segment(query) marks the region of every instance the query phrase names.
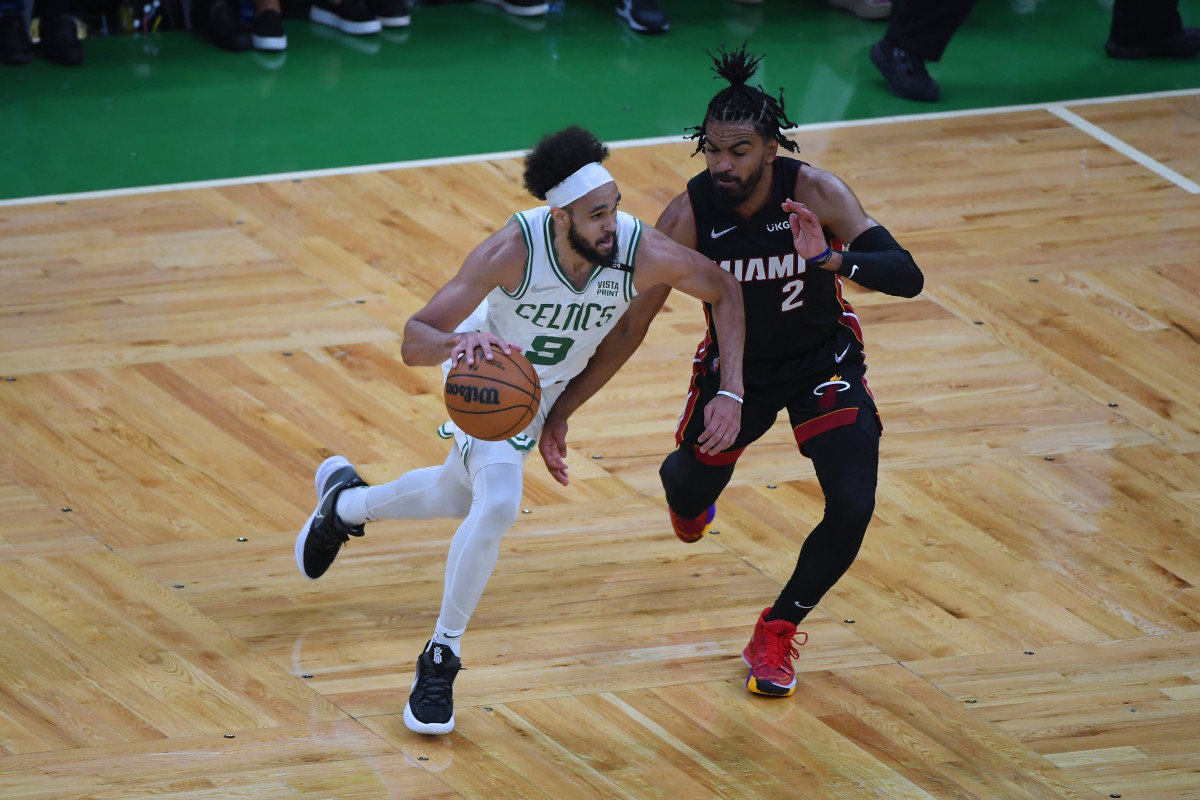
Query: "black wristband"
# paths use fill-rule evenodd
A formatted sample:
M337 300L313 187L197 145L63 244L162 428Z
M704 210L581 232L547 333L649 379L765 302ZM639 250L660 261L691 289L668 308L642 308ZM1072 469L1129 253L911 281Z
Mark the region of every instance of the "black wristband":
M810 259L806 259L805 263L809 267L821 267L831 260L833 253L831 246L827 245L825 251L816 257Z

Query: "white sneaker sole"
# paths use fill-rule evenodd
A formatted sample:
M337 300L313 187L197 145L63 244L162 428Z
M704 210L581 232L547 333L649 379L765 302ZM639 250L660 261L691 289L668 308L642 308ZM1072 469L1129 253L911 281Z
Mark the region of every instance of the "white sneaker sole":
M310 20L334 28L351 35L369 35L378 33L382 26L378 19L360 22L346 20L333 13L313 6L310 10Z
M303 527L298 534L295 546L295 556L298 567L303 575L310 580L317 580L306 573L304 562L304 551L306 542L314 519L316 515L315 509Z
M501 0L483 0L483 1L500 7L508 13L517 16L528 17L541 16L548 13L548 4L541 4L534 6L522 6L512 5Z
M295 556L297 564L302 574L310 580L317 580L308 575L305 569L303 557L306 542L323 497L323 489L331 474L342 467L351 465L349 461L342 456L338 455L328 458L320 464L315 473L314 484L318 501L318 505L298 534L295 546Z
M287 39L286 35L277 37L262 37L255 35L253 37L253 46L255 50L272 52L285 50L287 46Z
M411 711L409 704L406 703L403 716L406 727L413 732L435 735L446 734L452 732L454 728L454 719L453 712L450 718L446 723L424 723L417 720Z

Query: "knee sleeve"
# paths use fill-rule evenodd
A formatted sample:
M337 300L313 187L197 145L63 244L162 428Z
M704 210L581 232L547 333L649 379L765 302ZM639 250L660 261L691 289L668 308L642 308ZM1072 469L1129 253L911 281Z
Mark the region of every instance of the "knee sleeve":
M482 467L474 476L472 482L472 501L468 518L478 516L481 522L480 528L495 536L497 545L500 538L518 518L523 491L523 467L504 463Z

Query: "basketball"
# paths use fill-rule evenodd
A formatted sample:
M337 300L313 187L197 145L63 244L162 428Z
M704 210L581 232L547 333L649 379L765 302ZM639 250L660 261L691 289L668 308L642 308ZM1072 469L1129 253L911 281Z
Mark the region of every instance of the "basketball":
M449 371L444 388L445 405L454 424L467 435L486 441L501 441L521 433L536 416L541 398L540 382L533 365L516 349L510 355L494 348L492 361L479 357L469 367L464 356Z

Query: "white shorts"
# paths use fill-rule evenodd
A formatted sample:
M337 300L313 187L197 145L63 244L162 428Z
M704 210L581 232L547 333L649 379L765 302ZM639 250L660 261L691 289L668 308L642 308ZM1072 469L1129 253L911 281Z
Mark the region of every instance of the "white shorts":
M469 436L448 421L438 428L438 435L443 438L453 438L469 475L473 475L478 469L489 464L506 463L521 465L536 446L550 409L566 386L567 382L559 382L548 386L543 386L538 411L533 420L520 434L501 441L488 441Z

